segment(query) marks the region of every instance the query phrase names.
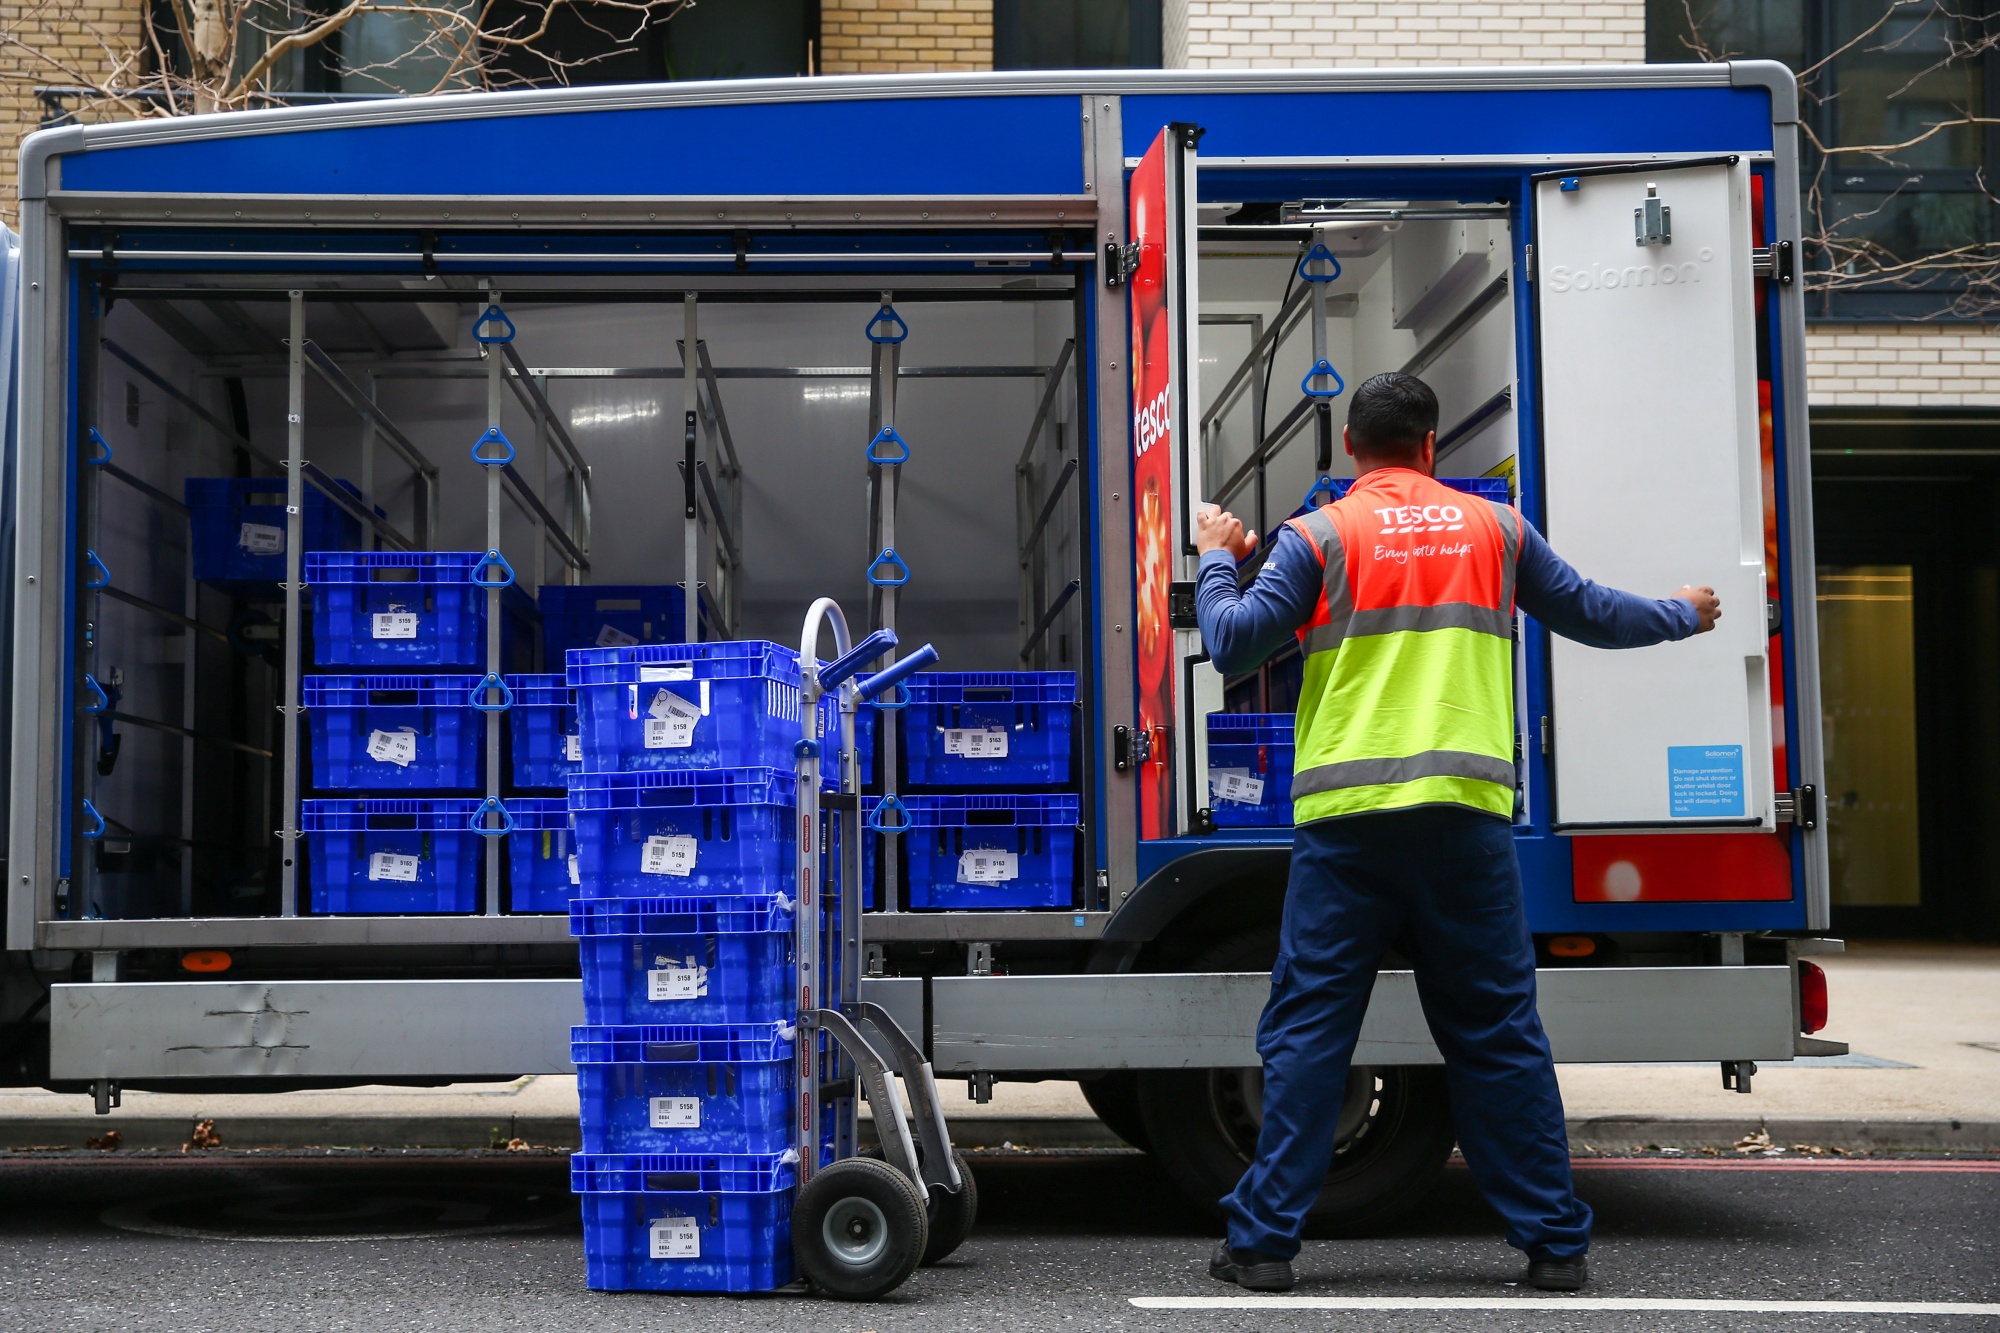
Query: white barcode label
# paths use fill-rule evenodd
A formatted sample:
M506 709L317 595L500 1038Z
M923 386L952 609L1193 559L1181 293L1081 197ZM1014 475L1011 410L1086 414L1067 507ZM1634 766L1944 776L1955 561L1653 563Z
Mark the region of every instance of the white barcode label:
M1003 758L1008 756L1008 733L1002 728L977 728L973 729L947 728L944 733L946 754L971 758Z
M707 993L707 967L691 964L686 966L670 965L648 971L648 1001L661 1002L705 997Z
M412 640L417 637L418 625L418 614L409 612L373 613L372 620L372 637L377 640Z
M577 763L582 762L582 751L580 734L569 734L564 736L564 757L566 762Z
M1250 776L1246 770L1225 770L1211 769L1209 774L1212 793L1216 800L1256 805L1262 804L1265 784L1264 779Z
M566 857L569 883L573 886L581 886L581 881L577 855L573 853Z
M601 626L595 640L595 645L599 647L620 647L637 645L641 640L607 623Z
M378 881L413 882L417 881L420 859L416 856L384 852L377 852L370 855L368 878L371 882Z
M642 848L641 873L687 877L696 864L697 841L694 837L685 835L655 835L647 839Z
M703 714L697 705L666 689L659 689L648 706L648 716L644 721L645 729L644 746L649 749L692 747L695 729Z
M971 849L963 852L959 860L957 879L958 883L983 884L1007 882L1018 878L1018 856L1015 852L992 849Z
M649 1252L652 1260L700 1258L699 1229L694 1219L682 1216L664 1216L654 1221L649 1230L650 1247Z
M416 734L413 729L404 728L393 732L378 730L372 731L365 751L369 758L378 762L390 763L407 768L416 758Z
M281 554L285 548L285 529L273 526L245 522L240 525L239 545L251 554Z
M696 1097L654 1097L649 1100L649 1127L657 1129L700 1128L701 1124L701 1101Z

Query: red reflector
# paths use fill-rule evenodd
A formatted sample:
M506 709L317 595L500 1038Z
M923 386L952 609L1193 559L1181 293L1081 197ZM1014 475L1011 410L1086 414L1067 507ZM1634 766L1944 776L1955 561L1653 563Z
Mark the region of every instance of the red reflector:
M232 957L228 952L220 950L196 950L185 953L181 959L181 966L188 971L198 973L217 973L229 970L233 963Z
M1588 936L1564 935L1552 937L1548 942L1548 951L1552 956L1566 958L1582 958L1592 956L1596 950L1596 941Z
M1815 1033L1826 1025L1828 1017L1828 992L1826 975L1818 965L1808 960L1799 960L1798 969L1801 1031L1807 1034Z

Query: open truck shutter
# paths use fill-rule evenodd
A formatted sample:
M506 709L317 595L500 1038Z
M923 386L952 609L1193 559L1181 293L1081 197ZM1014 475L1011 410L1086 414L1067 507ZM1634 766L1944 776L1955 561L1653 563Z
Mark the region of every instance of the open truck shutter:
M1221 706L1221 679L1208 664L1192 616L1192 588L1197 562L1192 543L1192 514L1200 481L1195 459L1197 314L1195 146L1200 130L1178 123L1163 128L1130 176L1128 224L1135 253L1130 275L1134 563L1138 721L1146 756L1137 767L1140 838L1158 838L1189 830L1194 811L1205 804L1205 717Z
M1590 579L1659 597L1688 584L1714 586L1725 612L1715 632L1680 643L1613 652L1554 638L1551 651L1555 823L1560 828L1775 827L1748 165L1731 158L1549 175L1535 182L1534 286L1539 332L1540 406L1546 530L1552 546Z

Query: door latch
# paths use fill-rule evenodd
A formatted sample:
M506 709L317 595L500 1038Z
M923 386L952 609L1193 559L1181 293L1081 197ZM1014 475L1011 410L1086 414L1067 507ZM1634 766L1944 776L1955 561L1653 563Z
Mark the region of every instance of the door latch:
M1634 210L1635 228L1635 246L1671 245L1671 208L1658 198L1656 184L1648 182L1646 189L1646 196L1641 205Z
M1784 792L1777 793L1775 803L1776 823L1790 823L1803 830L1810 831L1817 827L1819 820L1818 794L1815 786L1808 784L1799 787L1788 793Z
M1791 241L1780 241L1772 246L1755 248L1752 252L1753 277L1773 280L1782 286L1791 286L1795 280L1795 248Z
M1122 286L1138 268L1140 261L1140 246L1137 242L1122 246L1113 240L1105 244L1105 280L1108 287Z
M1168 615L1170 628L1177 630L1198 629L1196 594L1196 583L1192 581L1177 581L1170 583L1168 593Z

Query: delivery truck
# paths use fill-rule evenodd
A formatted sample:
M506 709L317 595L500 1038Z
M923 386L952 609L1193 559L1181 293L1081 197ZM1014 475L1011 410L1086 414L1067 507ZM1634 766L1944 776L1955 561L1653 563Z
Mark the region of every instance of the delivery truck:
M1219 1198L1251 1156L1261 1112L1253 1028L1267 988L1288 867L1294 652L1233 678L1208 663L1193 616L1192 510L1215 501L1261 532L1343 492L1345 387L1387 369L1419 374L1439 397L1438 473L1464 492L1512 501L1586 575L1645 594L1712 584L1728 611L1714 634L1621 654L1571 644L1516 616L1516 836L1548 1030L1559 1062L1708 1062L1746 1094L1758 1065L1844 1049L1823 1039L1828 915L1805 383L1797 91L1775 63L1640 67L926 75L606 86L398 99L44 129L26 141L4 326L15 347L5 469L7 1077L91 1094L107 1113L126 1089L283 1089L568 1073L579 1000L574 854L580 649L703 643L703 661L791 651L807 606L834 597L855 627L936 645L938 666L859 709L860 787L824 799L867 816L859 988L977 1100L1002 1080L1079 1080L1101 1117L1203 1202ZM1351 1230L1380 1225L1442 1168L1453 1146L1448 1102L1409 972L1390 957L1376 986L1318 1219ZM734 714L672 650L648 648L652 686L630 685L634 771ZM695 833L649 836L631 873L687 879L714 838L773 836L732 805Z

